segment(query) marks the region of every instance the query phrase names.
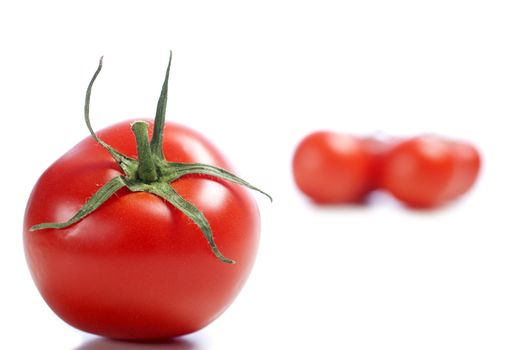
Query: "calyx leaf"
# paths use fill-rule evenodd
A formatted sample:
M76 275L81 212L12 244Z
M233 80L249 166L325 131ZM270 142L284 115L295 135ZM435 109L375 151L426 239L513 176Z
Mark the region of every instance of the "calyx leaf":
M122 188L127 186L122 176L117 176L108 182L94 194L74 216L68 221L61 223L42 223L31 227L30 230L32 231L49 228L59 229L67 227L81 220L94 211L110 198L115 193Z

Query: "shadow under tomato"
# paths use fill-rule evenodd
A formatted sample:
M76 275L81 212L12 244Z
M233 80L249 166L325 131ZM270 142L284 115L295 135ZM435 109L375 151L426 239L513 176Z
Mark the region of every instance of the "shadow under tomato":
M340 202L336 203L324 202L315 200L308 198L304 199L307 201L314 206L315 206L322 209L323 208L349 208L347 207L354 208L364 208L368 206L369 206L371 201L369 197L365 197L358 200L349 202Z
M157 349L165 350L200 350L202 349L198 343L184 338L178 338L154 342L131 342L115 340L104 338L97 338L88 341L73 350L159 350Z

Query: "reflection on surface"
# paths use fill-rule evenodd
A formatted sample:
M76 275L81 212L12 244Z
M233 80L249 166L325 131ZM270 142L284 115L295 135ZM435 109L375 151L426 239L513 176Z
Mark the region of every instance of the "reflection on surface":
M156 350L160 349L165 350L197 350L202 349L193 341L186 339L179 338L160 342L150 343L139 343L120 341L102 338L99 338L88 341L74 350Z

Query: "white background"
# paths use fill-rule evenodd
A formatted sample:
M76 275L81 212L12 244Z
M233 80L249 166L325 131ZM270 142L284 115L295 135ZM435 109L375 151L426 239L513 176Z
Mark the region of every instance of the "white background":
M0 348L97 350L142 349L448 349L525 349L525 305L524 142L521 124L525 113L525 6L523 1L444 0L440 1L228 1L85 1L0 1L1 214L0 255ZM108 341L79 332L66 325L49 310L34 287L23 258L21 226L25 204L34 182L50 163L88 134L82 119L84 91L102 53L106 64L93 93L92 117L95 130L127 118L153 116L170 48L175 52L167 117L203 132L228 155L240 175L271 193L276 201L272 204L256 194L262 214L262 240L256 266L243 292L223 316L204 330L172 343L133 345ZM482 150L484 161L482 176L473 191L453 205L431 212L412 212L385 195L377 195L370 207L315 208L294 188L289 165L293 149L302 136L315 129L329 129L361 134L409 135L428 131L473 141Z

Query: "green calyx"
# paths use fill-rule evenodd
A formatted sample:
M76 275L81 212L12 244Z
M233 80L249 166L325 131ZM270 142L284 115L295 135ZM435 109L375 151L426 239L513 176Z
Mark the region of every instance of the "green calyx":
M132 123L131 128L135 136L137 147L138 159L131 158L119 152L100 139L92 129L89 117L89 107L92 87L102 68L103 58L99 60L99 65L87 88L84 111L86 125L95 141L107 150L122 170L123 174L112 179L96 192L72 218L62 223L43 223L30 227L31 231L46 229L61 229L75 224L104 204L114 193L123 188L127 188L130 192L147 192L162 198L189 217L199 228L204 235L216 257L226 263L236 263L222 255L215 243L210 225L201 211L178 194L170 184L183 176L194 174L206 175L226 180L230 182L248 187L265 195L271 200L271 196L226 170L206 164L168 162L164 157L162 146L167 101L168 83L172 57L171 51L164 81L158 102L151 141L148 138L148 123L144 121L139 121Z

